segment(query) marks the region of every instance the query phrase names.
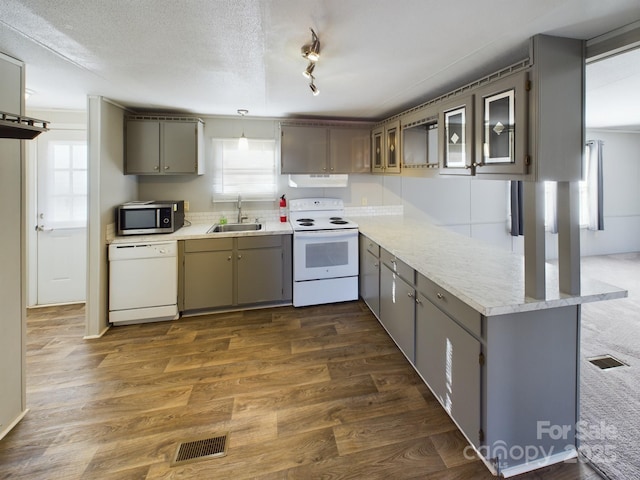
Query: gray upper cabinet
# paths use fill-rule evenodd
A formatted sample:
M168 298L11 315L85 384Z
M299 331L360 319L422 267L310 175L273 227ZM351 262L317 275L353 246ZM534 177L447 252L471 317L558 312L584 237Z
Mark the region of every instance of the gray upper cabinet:
M334 128L329 128L329 145L330 149L329 162L330 173L360 173L369 172L371 168L370 141L370 130L367 128Z
M474 90L475 100L475 137L476 141L475 158L476 174L526 174L530 159L527 148L528 132L528 91L530 87L528 80L528 72L524 71L502 79Z
M198 119L165 119L161 117L127 117L125 125L125 174L142 175L191 175L204 173L204 164L203 157L204 151L203 122Z
M302 125L282 124L281 129L281 172L285 174L339 174L365 172L370 171L369 128L314 125Z

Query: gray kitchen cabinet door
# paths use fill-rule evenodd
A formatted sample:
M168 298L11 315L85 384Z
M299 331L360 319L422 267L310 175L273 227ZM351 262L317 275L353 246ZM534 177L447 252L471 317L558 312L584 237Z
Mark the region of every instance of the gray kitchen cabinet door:
M233 287L234 283L232 258L233 252L229 251L208 251L194 252L186 254L184 260L184 310L193 310L232 305L233 301Z
M420 293L416 309L416 348L415 367L445 409L455 420L459 427L476 446L480 445L481 413L481 367L479 362L481 350L481 343L456 323Z
M414 362L415 311L415 289L392 271L383 263L380 268L380 321L394 341L412 363Z
M331 128L329 134L330 139L329 173L360 173L369 172L371 168L370 139L370 129L338 128Z
M191 174L196 173L197 169L198 148L197 127L197 122L187 122L183 121L173 122L166 121L161 123L162 134L161 153L161 166L163 173L172 174Z
M291 174L328 173L327 169L328 155L328 129L309 126L282 125L281 130L281 172Z
M361 242L360 251L361 255L360 270L360 295L376 317L380 318L380 261L379 257L365 247L370 241L365 237L361 235Z
M125 174L139 174L160 173L160 122L129 120L126 122L125 157Z
M283 297L283 269L282 246L272 248L237 250L237 274L238 304L247 304L280 301Z

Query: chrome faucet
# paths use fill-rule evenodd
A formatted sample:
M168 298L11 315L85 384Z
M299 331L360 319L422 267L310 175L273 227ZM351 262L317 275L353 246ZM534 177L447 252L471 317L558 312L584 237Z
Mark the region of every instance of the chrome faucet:
M238 195L237 206L238 204L238 214L237 223L241 223L248 218L247 216L242 214L242 206L241 195Z

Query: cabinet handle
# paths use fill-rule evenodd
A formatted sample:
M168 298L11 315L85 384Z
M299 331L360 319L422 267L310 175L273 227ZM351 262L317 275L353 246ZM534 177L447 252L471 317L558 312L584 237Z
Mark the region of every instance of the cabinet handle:
M407 294L409 298L413 298L414 296L415 295L411 292L407 292L409 293Z
M380 266L379 265L379 263L374 263L373 265L376 267Z
M438 292L439 293L436 293L437 298L441 300L445 299L444 298L444 295L443 294Z
M231 261L232 257L230 256L228 256L227 260L230 261Z
M164 166L164 170L167 170L171 167L168 166Z
M153 169L157 171L158 169L159 171L159 166L154 166Z
M422 301L420 300L416 297L415 299L415 303L419 305L422 305Z
M238 254L237 258L239 261L242 257L242 255L240 254Z

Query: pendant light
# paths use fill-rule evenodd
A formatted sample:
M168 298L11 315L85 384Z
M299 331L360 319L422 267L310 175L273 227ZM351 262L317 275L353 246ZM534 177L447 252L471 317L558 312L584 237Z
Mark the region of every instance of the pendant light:
M242 120L242 134L239 139L238 142L238 149L241 150L248 150L248 140L244 132L244 121ZM248 110L244 109L238 109L237 112L244 120L244 116L248 113Z

